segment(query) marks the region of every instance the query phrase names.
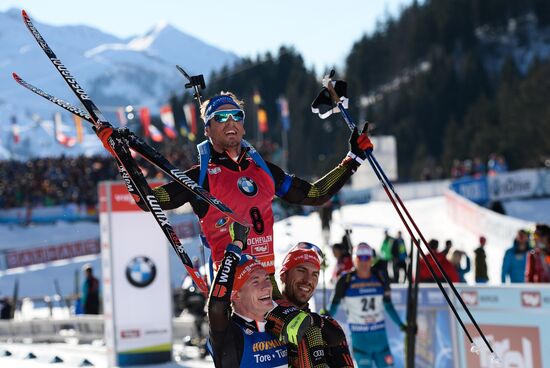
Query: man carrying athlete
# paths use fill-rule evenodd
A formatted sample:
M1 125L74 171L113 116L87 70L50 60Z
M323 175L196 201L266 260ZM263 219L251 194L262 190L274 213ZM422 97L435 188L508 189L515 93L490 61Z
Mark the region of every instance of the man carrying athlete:
M308 314L288 304L283 303L277 304L272 301L272 286L269 274L259 261L247 254L242 254L242 249L246 247L247 237L249 229L237 223L232 223L229 228L232 243L228 245L211 289L208 308L209 322L215 367L293 367L306 368L310 367L327 368L323 354L323 348L320 328ZM297 351L297 359L289 364L287 354L287 344Z

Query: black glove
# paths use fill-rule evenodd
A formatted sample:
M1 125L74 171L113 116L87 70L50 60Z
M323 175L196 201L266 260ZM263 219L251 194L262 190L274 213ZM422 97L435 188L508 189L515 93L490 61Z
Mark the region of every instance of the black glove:
M243 245L242 250L246 249L247 243L247 237L250 230L250 228L240 224L241 223L233 222L230 225L229 229L231 238L233 243L236 241L240 241Z
M350 151L347 155L360 164L365 160L367 156L365 152L369 149L373 150L373 145L369 138L367 134L368 126L367 122L359 135L357 127L354 128L349 139L349 143Z

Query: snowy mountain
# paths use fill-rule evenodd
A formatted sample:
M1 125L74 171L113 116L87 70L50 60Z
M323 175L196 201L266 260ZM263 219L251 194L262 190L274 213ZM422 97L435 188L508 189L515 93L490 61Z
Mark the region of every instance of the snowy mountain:
M50 46L109 119L116 120L114 114L116 107L128 105L147 105L156 113L154 109L165 103L172 92L183 90L184 80L175 68L175 64L183 65L190 73L207 75L212 71L234 62L239 58L234 54L211 46L178 30L165 22L161 22L144 34L128 39L122 39L87 26L66 26L56 27L34 22ZM60 111L57 107L17 85L10 75L16 71L22 78L56 96L76 104L76 100L65 83L48 60L23 23L20 9L12 9L0 13L0 42L3 46L0 50L0 145L0 158L4 158L11 134L10 118L15 115L22 128L32 123L30 115L36 112L47 121L54 111Z

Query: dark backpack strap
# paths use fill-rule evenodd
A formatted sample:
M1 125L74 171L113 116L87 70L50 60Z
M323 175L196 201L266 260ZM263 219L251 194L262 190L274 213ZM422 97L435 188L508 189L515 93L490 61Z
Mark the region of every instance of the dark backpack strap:
M206 140L196 146L199 154L199 160L200 168L199 179L198 184L202 187L207 174L208 166L211 154L210 149L210 141Z
M266 172L271 178L274 184L275 184L273 176L266 163L261 156L256 150L250 143L243 139L241 140L242 147L248 148L249 149L248 154L256 164Z

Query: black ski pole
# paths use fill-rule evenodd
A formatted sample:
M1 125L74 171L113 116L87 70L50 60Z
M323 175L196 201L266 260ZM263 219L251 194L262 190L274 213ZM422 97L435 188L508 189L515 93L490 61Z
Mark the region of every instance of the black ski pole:
M418 288L419 284L418 280L419 268L419 252L414 253L414 243L411 238L410 247L411 247L409 255L409 266L407 272L408 283L407 294L407 306L406 317L407 321L406 350L406 368L414 368L415 364L415 345L417 329L417 318L418 296ZM415 271L415 275L413 278L413 268Z
M126 176L122 176L130 194L139 196L152 215L184 265L188 273L193 279L198 288L206 295L208 292L208 288L198 272L193 269L192 263L178 237L174 231L165 213L160 207L157 199L142 173L134 162L130 152L127 140L119 131L114 130L108 139L108 143L119 165L120 172L124 168ZM106 128L112 128L111 124L107 121L88 95L53 51L36 28L24 10L22 10L22 16L25 24L39 45L71 89L85 108L91 119L97 133Z
M14 287L12 297L12 307L10 317L12 319L14 318L16 310L18 307L19 284L19 280L20 279L16 278L14 283Z
M194 76L190 76L180 65L176 65L177 70L189 81L185 84L185 88L191 88L195 90L193 95L197 102L199 110L202 104L200 89L206 89L204 78L202 74Z
M369 162L387 195L406 228L409 234L414 241L422 258L426 264L428 269L433 277L463 330L472 345L471 351L479 355L479 348L474 342L470 334L467 330L455 307L449 297L428 260L426 255L422 250L420 244L416 239L395 200L397 200L423 241L428 250L431 257L456 297L459 301L479 334L490 351L492 359L498 363L500 361L496 354L458 292L452 282L435 257L434 251L430 249L423 235L418 228L412 217L406 208L382 169L374 157L370 149L366 153ZM356 127L347 111L333 87L331 79L334 75L334 69L324 81L324 86L330 95L332 100L337 106L348 127L352 130ZM390 187L396 199L391 195L388 187Z

